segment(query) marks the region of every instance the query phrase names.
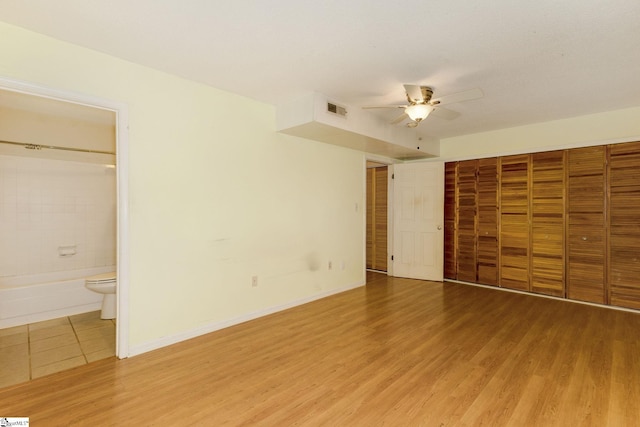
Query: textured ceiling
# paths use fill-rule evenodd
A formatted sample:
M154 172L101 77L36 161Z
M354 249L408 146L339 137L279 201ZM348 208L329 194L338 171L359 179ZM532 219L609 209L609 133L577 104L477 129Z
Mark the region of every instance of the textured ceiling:
M315 91L352 106L404 103L403 83L432 85L436 97L475 88L483 89L484 98L448 106L462 115L450 121L431 116L418 128L423 135L441 138L630 107L640 105L640 0L492 0L488 1L382 0L285 0L275 1L253 0L103 0L0 0L0 19L5 22L275 105ZM373 113L396 117L398 110L377 110Z

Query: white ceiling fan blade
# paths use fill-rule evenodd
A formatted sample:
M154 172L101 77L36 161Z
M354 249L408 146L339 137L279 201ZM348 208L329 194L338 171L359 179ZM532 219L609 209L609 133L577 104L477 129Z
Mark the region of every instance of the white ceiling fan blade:
M451 120L457 118L460 114L458 112L441 107L438 105L430 114L437 117L448 120Z
M404 113L403 114L399 116L390 122L390 124L397 124L405 120L405 119L409 117Z
M361 108L366 109L370 109L389 108L405 108L408 106L406 105L386 105L384 106L364 106Z
M404 87L408 96L412 102L416 103L420 103L424 102L424 100L422 92L421 87L417 85L411 85L405 84Z
M445 105L460 102L472 100L482 98L484 94L481 89L474 89L470 90L448 95L434 99L430 103L433 105Z

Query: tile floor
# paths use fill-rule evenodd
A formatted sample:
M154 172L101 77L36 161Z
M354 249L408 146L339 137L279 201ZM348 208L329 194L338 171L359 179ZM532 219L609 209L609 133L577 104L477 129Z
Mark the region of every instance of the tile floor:
M100 320L100 310L6 329L0 329L0 388L16 384L115 355L115 320Z

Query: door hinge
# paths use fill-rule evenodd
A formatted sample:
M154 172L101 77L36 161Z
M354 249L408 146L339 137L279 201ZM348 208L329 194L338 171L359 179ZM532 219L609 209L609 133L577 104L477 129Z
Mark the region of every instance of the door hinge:
M395 174L392 174L392 175L391 179L395 179Z
M394 257L392 254L391 256L391 261L395 260L394 259Z

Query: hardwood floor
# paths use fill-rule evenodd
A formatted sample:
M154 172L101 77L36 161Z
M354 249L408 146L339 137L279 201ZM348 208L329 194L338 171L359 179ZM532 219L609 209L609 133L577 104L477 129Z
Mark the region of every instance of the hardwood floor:
M640 420L640 314L619 311L465 285L396 279L370 272L367 286L125 360L107 359L0 390L0 416L28 416L32 425L138 425L329 426L448 426L455 425L524 426L633 426Z

